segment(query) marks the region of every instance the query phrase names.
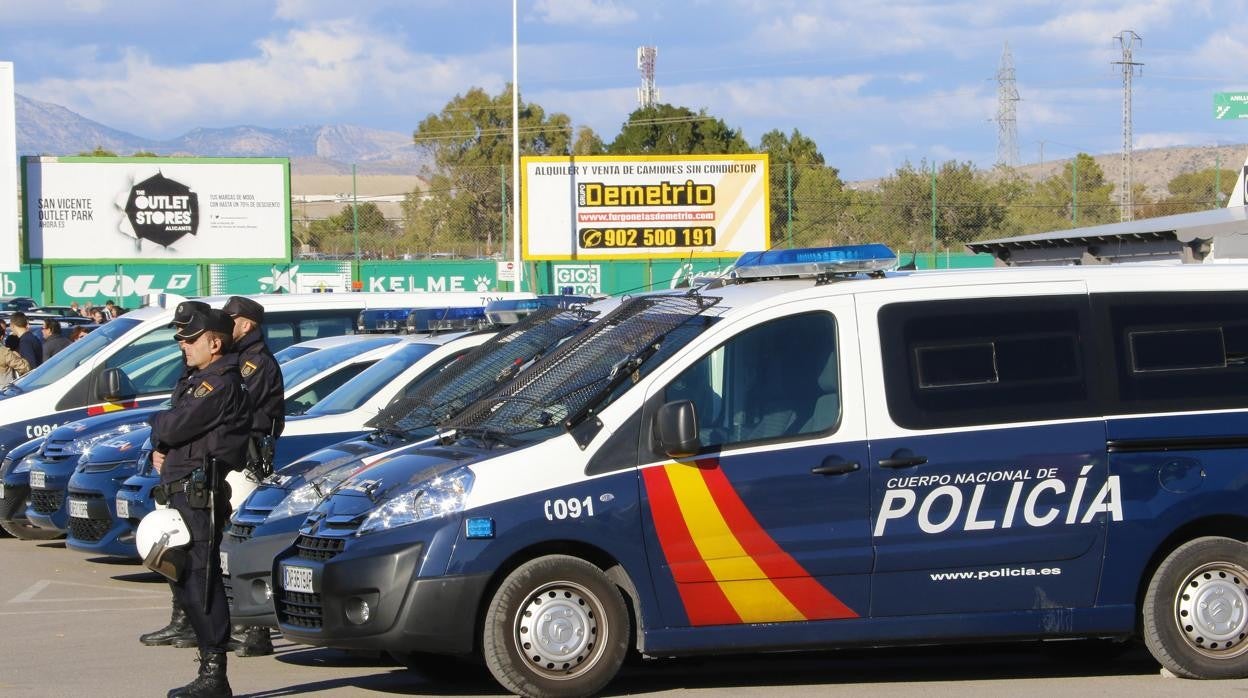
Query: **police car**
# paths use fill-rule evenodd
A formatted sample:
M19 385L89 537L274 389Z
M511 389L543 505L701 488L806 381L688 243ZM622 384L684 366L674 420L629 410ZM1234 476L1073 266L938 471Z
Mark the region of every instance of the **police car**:
M59 533L42 529L26 521L25 514L29 492L29 470L38 451L41 447L45 437L36 437L18 445L8 451L0 463L0 530L4 535L15 536L27 539L49 539L59 537Z
M652 655L1034 638L1143 637L1158 661L1180 677L1223 678L1248 676L1248 481L1242 467L1248 444L1248 270L1233 266L1081 267L886 274L896 257L876 246L746 254L728 277L687 294L630 300L533 366L529 372L444 425L455 434L438 445L381 462L345 481L309 515L295 544L274 561L274 597L280 628L290 640L313 645L431 653L479 653L503 687L526 696L596 693L613 678L629 648Z
M158 404L166 398L182 371L176 343L172 341L172 307L152 306L130 312L106 323L0 391L0 454L35 436L47 436L57 425L98 414ZM267 309L263 330L270 348L276 351L294 343L319 337L352 333L360 312L371 307L417 307L461 305L470 300L479 306L498 298L533 298L532 293L488 292L481 293L291 294L255 296ZM119 382L133 394L111 395L109 376ZM210 297L203 300L216 308L223 305L227 297Z
M238 624L276 626L272 601L271 568L274 555L290 545L305 515L331 490L350 475L386 457L409 450L436 433L438 425L498 385L514 378L522 367L587 326L592 317L614 301L605 301L586 310L574 309L539 311L540 304L525 308L490 306L495 319L514 322L524 314L533 313L528 319L504 330L499 328L458 338L427 356L409 370L407 380L394 381L404 389L372 423L376 432L310 454L282 469L256 489L234 514L221 547L222 570L227 571L227 592L231 600L231 615Z

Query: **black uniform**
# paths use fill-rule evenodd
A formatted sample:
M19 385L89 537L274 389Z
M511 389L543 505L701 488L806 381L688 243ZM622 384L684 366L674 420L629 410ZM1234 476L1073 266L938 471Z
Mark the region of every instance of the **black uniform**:
M239 369L253 406L251 429L253 437L271 436L275 438L281 434L284 428L284 387L283 378L276 360L265 342L262 332L257 327L245 335L234 345L238 355Z
M180 382L169 409L155 414L151 420L153 449L166 454L161 471L161 484L171 491L168 504L179 511L192 537L187 568L174 586L176 596L196 631L201 652L225 652L229 639L229 612L219 569L208 576L206 570L220 566L215 552L219 547L222 529L230 514L229 495L223 476L230 470L241 467L246 456L251 410L234 354L225 354L205 368L193 372L185 382ZM192 508L184 488L194 470L205 467L208 458L215 458L214 513L206 508Z

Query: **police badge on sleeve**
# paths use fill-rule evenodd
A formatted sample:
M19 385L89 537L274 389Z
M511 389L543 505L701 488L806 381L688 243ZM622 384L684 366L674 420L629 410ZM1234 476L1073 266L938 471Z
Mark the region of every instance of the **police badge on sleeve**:
M250 377L258 368L259 366L250 361L245 361L241 369L241 376L244 378Z
M201 398L211 393L215 388L206 381L204 381L196 388L193 394L195 398Z

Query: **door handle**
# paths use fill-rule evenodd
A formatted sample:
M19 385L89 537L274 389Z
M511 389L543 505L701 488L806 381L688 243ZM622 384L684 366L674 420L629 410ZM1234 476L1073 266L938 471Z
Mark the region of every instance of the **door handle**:
M916 455L908 449L898 449L888 458L878 460L879 467L893 469L913 467L928 463L927 457Z
M846 461L833 457L829 457L820 465L811 469L812 474L823 475L844 475L860 470L860 464L856 461Z

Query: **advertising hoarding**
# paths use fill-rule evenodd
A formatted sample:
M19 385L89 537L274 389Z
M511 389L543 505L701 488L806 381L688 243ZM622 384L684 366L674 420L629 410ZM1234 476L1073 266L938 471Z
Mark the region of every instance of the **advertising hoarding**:
M744 155L529 157L522 158L521 212L523 256L526 260L560 260L723 257L769 247L768 157L765 153Z
M151 158L23 157L23 209L28 259L47 262L130 261L181 263L236 261L289 261L290 252L289 160L282 158Z
M17 173L14 70L12 62L0 62L0 272L16 272L20 270L18 213L17 208Z

